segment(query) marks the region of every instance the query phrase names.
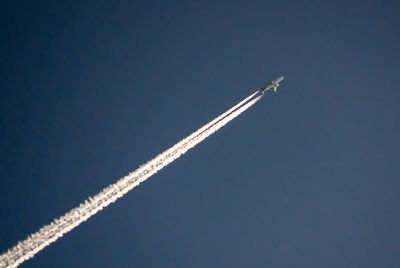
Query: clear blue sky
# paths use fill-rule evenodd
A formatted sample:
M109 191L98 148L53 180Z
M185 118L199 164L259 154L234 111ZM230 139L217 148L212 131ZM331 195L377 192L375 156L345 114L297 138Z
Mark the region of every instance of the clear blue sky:
M169 147L272 79L282 75L286 77L275 95L270 92L250 110L171 165L25 263L20 267L400 267L400 1L344 1L97 1L92 3L77 1L28 1L4 3L1 10L0 111L0 252L4 251L51 221Z

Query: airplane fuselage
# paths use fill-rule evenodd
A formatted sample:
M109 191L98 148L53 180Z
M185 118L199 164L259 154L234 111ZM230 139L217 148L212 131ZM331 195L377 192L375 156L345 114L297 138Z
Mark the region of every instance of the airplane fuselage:
M276 92L278 86L279 88L279 84L284 78L283 76L273 81L270 81L268 85L264 88L260 88L259 90L262 94L266 91L272 88L274 89L274 92Z

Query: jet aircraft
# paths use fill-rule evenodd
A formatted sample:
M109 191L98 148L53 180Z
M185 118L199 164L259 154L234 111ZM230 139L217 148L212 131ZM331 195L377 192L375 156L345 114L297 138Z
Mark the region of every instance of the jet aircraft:
M274 81L270 81L268 85L264 88L260 88L259 90L263 95L264 93L264 92L272 88L274 89L274 92L276 92L278 86L279 88L279 83L285 78L282 76L280 77Z

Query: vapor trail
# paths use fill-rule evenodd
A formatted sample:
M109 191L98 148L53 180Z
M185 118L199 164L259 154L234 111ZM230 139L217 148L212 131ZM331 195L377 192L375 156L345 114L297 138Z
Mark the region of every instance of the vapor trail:
M27 259L31 258L42 249L58 239L71 230L122 196L145 180L182 155L232 120L257 102L262 97L260 96L250 101L248 101L258 93L256 92L218 117L172 147L157 156L126 176L109 186L93 197L89 197L85 202L54 221L48 225L46 225L18 244L0 256L0 267L16 267Z
M237 109L252 98L259 92L257 91L256 91L248 97L243 100L222 114L199 129L173 146L157 156L156 158L152 159L154 160L158 157L161 157L166 154L170 153L170 152L175 150L179 147L204 131L214 124L222 119L232 112Z

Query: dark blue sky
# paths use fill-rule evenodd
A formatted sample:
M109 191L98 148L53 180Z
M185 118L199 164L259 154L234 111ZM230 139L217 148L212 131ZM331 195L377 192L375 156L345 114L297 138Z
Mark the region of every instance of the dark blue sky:
M400 1L357 1L157 1L98 1L91 3L59 1L27 1L3 4L1 11L0 104L0 251L4 251L51 221L169 147L272 79L282 75L286 77L275 95L270 92L251 109L168 167L22 265L30 267L400 267L400 60Z

